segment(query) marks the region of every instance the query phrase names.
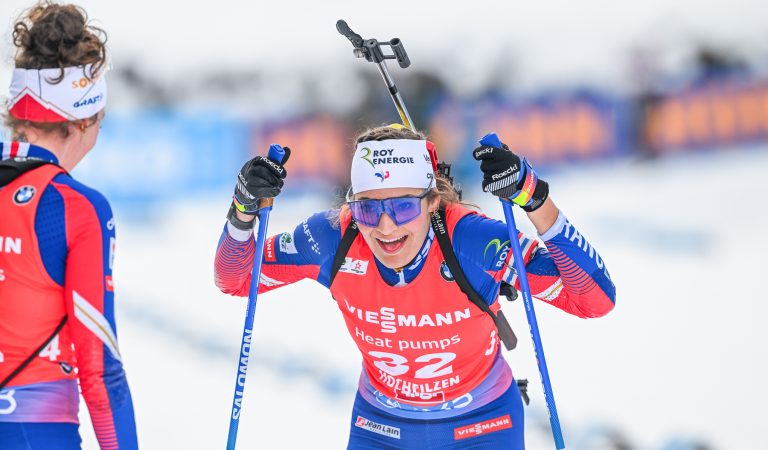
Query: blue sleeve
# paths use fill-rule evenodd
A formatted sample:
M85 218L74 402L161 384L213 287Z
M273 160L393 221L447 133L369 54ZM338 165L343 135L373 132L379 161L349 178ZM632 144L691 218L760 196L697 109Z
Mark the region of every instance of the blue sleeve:
M270 237L264 243L264 255L259 292L263 292L307 278L315 280L329 288L330 269L341 238L338 217L338 209L316 213L295 227L293 231L284 232ZM255 247L252 233L234 229L230 224L226 224L218 244L214 267L215 271L215 283L223 292L238 296L248 296Z
M325 287L330 287L330 274L331 266L341 239L338 210L330 210L314 214L294 228L293 232L285 232L273 237L275 257L273 261L265 260L265 271L272 274L280 266L300 269L305 278L313 278Z
M64 287L67 252L67 244L65 220L64 201L62 195L54 186L49 184L43 192L37 209L34 226L41 258L46 271L57 284ZM60 181L67 175L59 174L53 180Z
M599 297L606 308L611 308L615 304L616 290L605 263L597 251L567 218L561 212L556 222L542 237L553 262L557 265L562 282L569 290L572 297L588 295L594 297Z
M501 280L511 281L511 273L507 269L508 265L513 264L512 251L507 228L503 222L485 217L479 214L469 214L459 220L453 232L452 243L456 256L470 284L474 289L489 305L494 303L498 297L498 292ZM527 262L536 246L536 241L519 234L520 245Z
M111 207L103 195L68 176L54 178L52 184L63 197L67 237L67 254L64 281L65 301L70 319L68 325L77 357L78 376L82 394L91 416L97 438L102 448L112 448L114 442L120 448L132 449L137 447L137 441L132 399L123 365L117 337L112 270L115 247L115 227Z
M615 304L615 289L605 264L597 252L566 218L561 212L557 220L548 231L541 236L545 246L540 245L537 241L519 234L518 236L525 263L531 295L569 313L583 318L600 317L612 310ZM458 222L454 231L453 245L460 263L472 287L491 305L496 299L500 282L505 281L519 289L509 242L507 227L504 223L476 215L467 215Z

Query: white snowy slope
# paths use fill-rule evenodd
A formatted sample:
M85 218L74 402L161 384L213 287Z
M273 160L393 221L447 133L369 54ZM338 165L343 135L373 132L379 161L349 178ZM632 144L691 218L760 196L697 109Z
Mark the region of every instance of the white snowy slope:
M768 376L764 343L768 341L768 328L761 325L768 310L763 280L768 243L764 225L768 217L763 197L768 193L768 147L681 157L654 162L572 167L551 176L552 197L602 254L617 287L617 308L605 318L587 321L572 317L537 300L535 305L568 448L607 448L586 443L589 429L605 426L621 429L637 449L659 450L674 438L697 438L721 450L761 449L763 408L768 399L763 383ZM119 339L134 399L142 447L148 449L214 449L225 444L246 301L220 294L212 283L213 257L228 201L225 194L219 200L172 206L163 222L144 225L122 221L117 205L118 247L115 271ZM306 281L260 296L256 313L254 342L239 437L239 448L282 449L343 448L360 360L330 296L316 283ZM545 409L521 301L504 306L520 338L518 349L508 356L516 376L530 378L532 406L527 409L528 445L531 449L551 448L551 436L540 430ZM277 201L269 229L285 231L322 206L310 201ZM475 191L475 197L489 216L502 217L499 204ZM84 449L96 448L89 422L82 408Z

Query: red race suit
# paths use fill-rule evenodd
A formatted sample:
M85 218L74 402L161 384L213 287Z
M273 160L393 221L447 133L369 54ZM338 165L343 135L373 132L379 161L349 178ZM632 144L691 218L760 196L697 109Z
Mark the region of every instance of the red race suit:
M17 376L11 379L0 393L0 422L78 423L79 387L89 410L97 438L102 449L137 449L136 432L131 395L127 383L116 336L112 267L115 245L115 227L110 206L101 194L76 181L57 165L56 156L43 148L24 143L0 143L4 161L46 161L44 165L27 171L0 188L0 381L5 380L47 340L66 316L63 327Z
M513 379L511 370L501 355L499 341L493 320L467 298L453 279L431 229L414 261L396 272L377 261L361 235L356 237L331 285L330 271L342 234L350 220L349 213L343 209L322 212L312 216L290 232L281 233L266 240L259 292L265 292L309 277L329 288L363 357L363 369L359 386L360 395L373 406L398 416L419 419L435 419L460 415L488 404L508 390ZM600 256L561 212L550 230L541 235L542 245L522 234L518 236L529 275L529 282L533 296L569 313L583 318L603 316L614 307L615 288ZM469 283L494 311L498 310L499 287L502 280L517 285L508 232L505 224L454 204L446 206L446 223L455 255ZM247 295L255 246L251 231L241 231L226 223L218 246L215 264L215 281L222 291L235 295Z

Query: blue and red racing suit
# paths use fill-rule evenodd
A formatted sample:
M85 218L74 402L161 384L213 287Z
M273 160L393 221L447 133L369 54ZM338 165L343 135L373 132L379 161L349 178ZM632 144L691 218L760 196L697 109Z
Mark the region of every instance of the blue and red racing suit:
M316 213L291 231L267 238L259 292L265 292L309 277L329 288L364 359L350 435L350 448L461 447L487 442L522 449L522 406L510 368L501 355L497 330L490 316L471 303L457 285L447 267L432 229L415 259L400 271L387 268L376 259L361 236L357 235L335 279L330 283L331 267L344 230L351 219L345 209ZM527 236L519 235L533 296L581 318L599 317L612 310L615 300L615 289L602 258L561 212L552 227L540 236L544 246ZM506 225L457 205L446 206L446 223L455 255L470 285L496 312L500 306L497 301L501 280L518 286ZM220 238L215 261L215 282L224 293L247 296L255 245L251 231L240 231L227 222ZM431 430L412 424L431 424Z
M132 400L122 363L116 335L112 270L115 247L115 225L110 205L100 193L78 182L57 165L57 157L47 150L27 143L0 143L3 160L11 158L42 160L52 163L28 170L0 189L0 381L4 380L30 357L32 361L0 391L0 445L3 449L80 448L80 439L77 431L79 400L78 383L91 417L97 439L102 449L136 449L137 441ZM50 336L54 336L36 356L32 355Z

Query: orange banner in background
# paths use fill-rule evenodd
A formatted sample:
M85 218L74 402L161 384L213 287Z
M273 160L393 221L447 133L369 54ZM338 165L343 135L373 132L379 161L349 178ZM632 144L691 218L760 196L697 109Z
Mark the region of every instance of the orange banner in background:
M647 123L645 131L645 137L650 147L658 151L672 151L696 147L710 147L736 144L768 137L768 84L748 85L718 83L658 100L649 106L647 113Z
M253 136L251 155L263 154L270 144L276 143L281 145L290 147L292 151L290 159L286 166L293 180L299 180L309 178L339 185L348 183L350 158L354 150L348 130L340 120L324 115L284 122L274 125L266 125Z
M478 130L481 135L490 132L496 132L502 140L514 150L537 162L548 162L569 159L583 159L613 152L615 126L606 113L590 103L578 101L555 107L532 106L514 110L498 109L478 119Z
M480 139L478 138L469 138L467 125L462 114L461 105L454 103L447 103L437 109L429 124L427 131L429 139L435 144L439 160L442 161L453 161L460 157L462 152L470 153L474 147L464 148L465 144L471 139Z

